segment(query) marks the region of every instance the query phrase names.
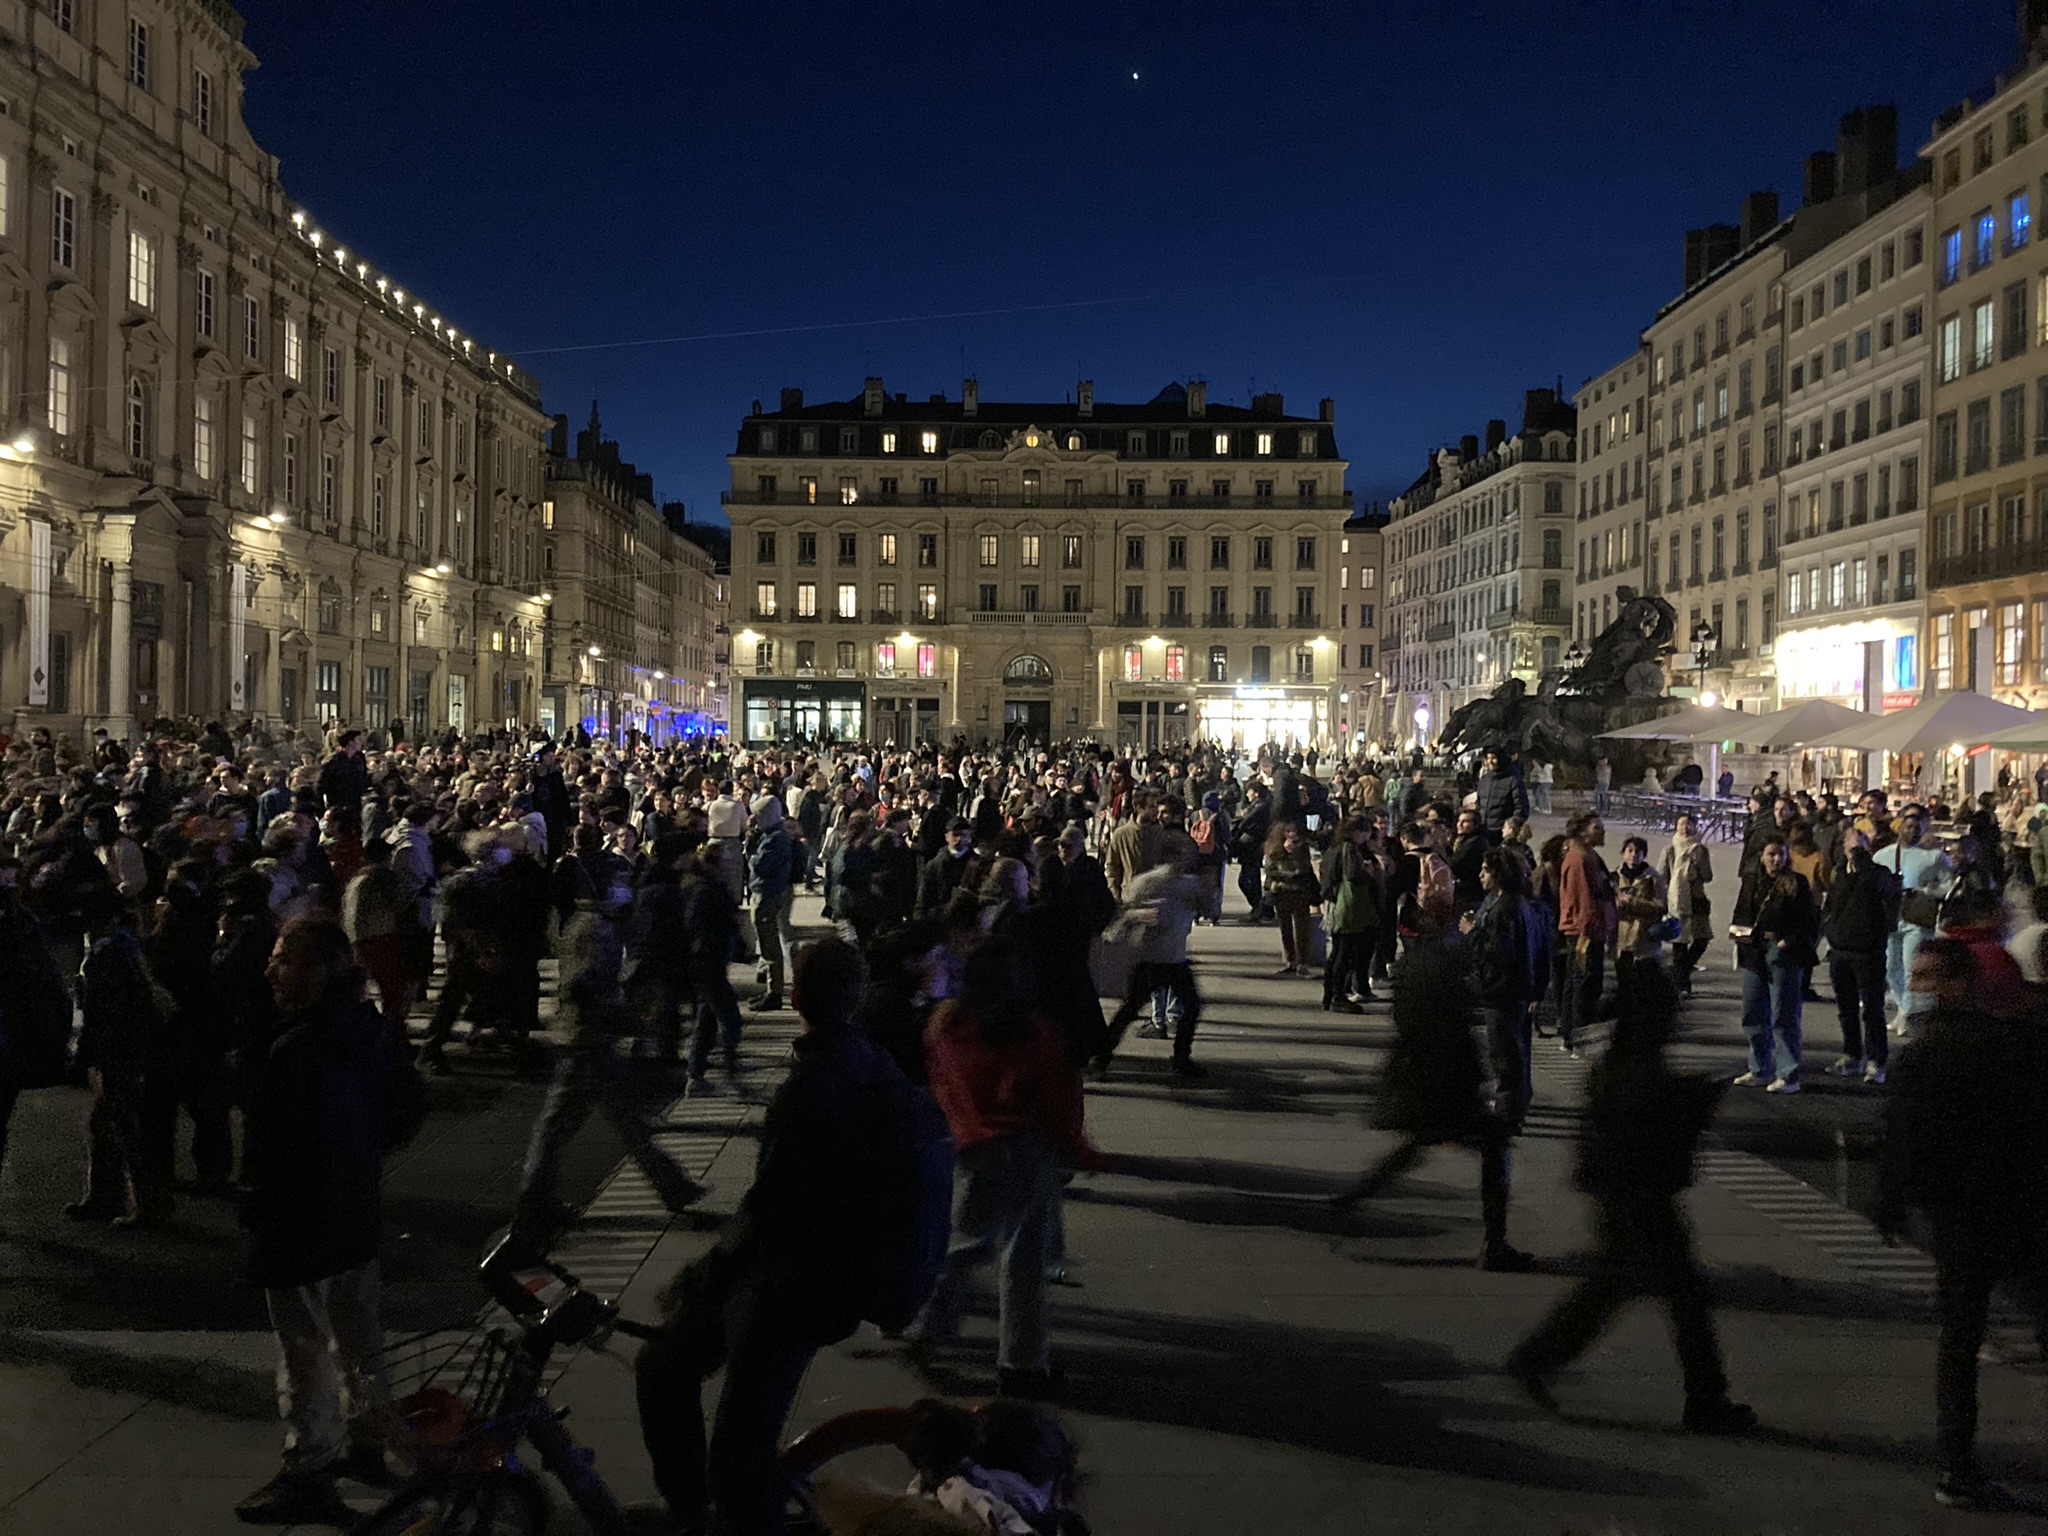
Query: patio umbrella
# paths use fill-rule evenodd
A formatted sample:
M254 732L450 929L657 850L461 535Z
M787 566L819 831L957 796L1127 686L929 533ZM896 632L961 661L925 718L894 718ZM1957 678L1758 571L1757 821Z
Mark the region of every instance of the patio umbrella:
M1816 746L1836 746L1897 753L1938 751L1953 744L1978 745L1997 732L2024 726L2040 726L2045 718L1974 692L1960 691L1931 695L1910 709L1868 719L1866 723L1825 734L1807 743Z
M1748 730L1761 717L1712 705L1698 705L1636 726L1599 734L1607 739L1688 742L1715 742L1747 739Z
M2048 752L2048 713L2036 714L2029 723L1996 732L1984 738L1985 743L1995 749L2010 752Z
M1749 724L1737 735L1740 740L1759 747L1783 747L1815 744L1830 732L1868 726L1877 717L1822 699L1810 699L1779 710L1749 718Z

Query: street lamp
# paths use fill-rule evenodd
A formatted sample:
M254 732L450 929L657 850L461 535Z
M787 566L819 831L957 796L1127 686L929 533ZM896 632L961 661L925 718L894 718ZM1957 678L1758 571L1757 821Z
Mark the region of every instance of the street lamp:
M1690 636L1693 649L1693 660L1698 676L1696 696L1701 704L1712 702L1706 696L1704 675L1713 658L1716 647L1716 631L1703 619L1695 627Z

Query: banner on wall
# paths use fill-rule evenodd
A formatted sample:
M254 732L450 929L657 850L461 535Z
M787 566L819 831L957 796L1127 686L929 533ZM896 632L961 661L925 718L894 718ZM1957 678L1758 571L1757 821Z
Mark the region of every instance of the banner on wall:
M247 710L246 616L247 612L247 566L243 561L231 562L229 569L229 642L228 649L231 710L238 715Z
M26 600L26 613L28 636L28 705L45 708L49 700L49 606L52 571L51 526L45 522L30 518L30 585Z

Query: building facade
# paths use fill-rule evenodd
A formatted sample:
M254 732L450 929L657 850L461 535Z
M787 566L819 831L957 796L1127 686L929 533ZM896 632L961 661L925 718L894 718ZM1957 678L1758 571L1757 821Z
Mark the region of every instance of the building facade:
M1930 365L1926 252L1931 201L1925 164L1893 171L1894 121L1886 107L1858 114L1875 152L1838 158L1838 174L1856 175L1862 184L1798 212L1789 231L1778 546L1781 559L1775 670L1780 703L1818 697L1874 712L1918 702L1924 649L1921 577Z
M1379 666L1379 623L1383 593L1381 575L1384 557L1385 512L1375 508L1362 510L1345 523L1339 544L1338 603L1338 744L1347 752L1379 751L1387 745L1382 734L1386 717L1384 682Z
M632 733L657 744L712 733L716 718L715 653L716 585L710 553L677 530L684 514L680 502L657 511L652 480L622 458L618 444L605 438L595 405L588 425L571 439L566 417L554 417L543 508L546 621L546 678L538 722L551 734L573 727L617 743Z
M1787 257L1774 193L1755 193L1745 200L1740 224L1690 232L1686 238L1686 290L1658 314L1642 335L1649 365L1643 525L1644 591L1665 596L1678 616L1678 648L1672 659L1674 690L1709 692L1737 707L1766 711L1776 703L1772 661L1777 613L1775 562L1777 415L1781 402L1783 276ZM1589 560L1634 522L1633 511L1604 512L1587 524ZM1694 666L1694 635L1708 630L1705 669ZM1589 612L1584 643L1595 633Z
M2048 65L2038 47L1982 103L1965 103L1940 117L1925 152L1934 170L1928 268L1932 358L1926 680L1933 689L1976 687L2029 709L2048 706L2048 362L2035 354L2048 344L2048 282L2033 236L2033 200L2048 191Z
M1624 587L1641 594L1645 585L1647 481L1646 472L1648 352L1640 345L1623 360L1584 384L1576 396L1579 464L1574 506L1572 636L1581 651L1614 620Z
M1088 380L1069 403L984 402L971 378L960 396L911 401L871 377L857 398L814 406L785 389L779 409L748 414L731 463L734 726L750 742L799 736L886 742L1095 738L1137 752L1196 737L1244 746L1335 741L1339 548L1349 505L1330 401L1314 417L1288 416L1280 395L1257 395L1249 406L1210 404L1203 383L1171 384L1146 404L1099 403Z
M1512 676L1534 689L1545 671L1559 667L1570 637L1572 497L1576 477L1575 410L1548 388L1526 392L1522 429L1510 438L1503 420L1489 422L1483 446L1476 436L1432 454L1426 473L1390 504L1385 539L1387 613L1382 626L1381 655L1392 713L1385 730L1396 744L1432 742L1454 710L1487 695Z
M37 723L73 733L101 723L122 737L153 716L255 714L288 724L348 721L409 734L531 720L539 676L542 456L546 426L535 380L447 322L294 207L243 120L242 74L254 64L237 13L222 0L8 8L0 14L0 370L0 585L20 597L0 612L0 704L18 730Z

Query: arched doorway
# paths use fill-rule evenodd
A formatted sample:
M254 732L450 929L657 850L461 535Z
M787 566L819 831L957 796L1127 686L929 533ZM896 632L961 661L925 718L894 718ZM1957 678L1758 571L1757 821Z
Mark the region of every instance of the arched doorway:
M1003 739L1006 744L1025 744L1051 741L1052 719L1051 691L1054 675L1050 665L1039 655L1025 653L1013 658L1004 669Z

